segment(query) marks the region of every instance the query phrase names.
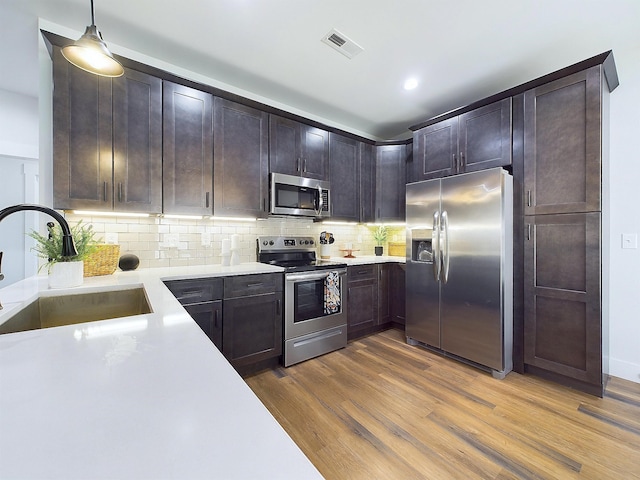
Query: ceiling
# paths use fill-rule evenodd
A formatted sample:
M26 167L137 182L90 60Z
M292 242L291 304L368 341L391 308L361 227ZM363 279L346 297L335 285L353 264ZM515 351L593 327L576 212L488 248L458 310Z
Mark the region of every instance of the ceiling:
M408 138L407 127L444 112L501 91L608 50L640 46L640 0L354 0L95 0L96 23L108 45L117 53L123 47L248 92L274 106L288 105L295 112L373 139ZM0 88L36 96L38 91L38 17L81 33L90 22L90 0L2 0L0 7L0 28L2 32ZM365 51L350 60L320 41L333 27L362 46ZM406 92L402 85L409 75L418 79L418 88Z

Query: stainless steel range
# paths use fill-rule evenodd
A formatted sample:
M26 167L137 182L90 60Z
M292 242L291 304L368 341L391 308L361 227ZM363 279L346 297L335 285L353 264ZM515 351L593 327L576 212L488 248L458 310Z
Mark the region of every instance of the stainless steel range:
M285 267L284 350L284 367L345 347L347 342L347 313L345 292L346 264L316 260L316 243L312 237L276 236L262 236L257 239L257 256L258 262Z

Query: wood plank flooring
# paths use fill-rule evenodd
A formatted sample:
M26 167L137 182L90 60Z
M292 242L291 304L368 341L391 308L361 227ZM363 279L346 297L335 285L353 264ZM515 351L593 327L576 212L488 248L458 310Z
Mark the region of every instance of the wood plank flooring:
M405 345L403 332L389 330L351 343L346 348L294 366L264 372L245 379L250 387L323 475L329 479L640 479L640 385L614 378L610 381L605 398L600 399L533 377L511 373L503 380L495 380L491 375L419 348Z

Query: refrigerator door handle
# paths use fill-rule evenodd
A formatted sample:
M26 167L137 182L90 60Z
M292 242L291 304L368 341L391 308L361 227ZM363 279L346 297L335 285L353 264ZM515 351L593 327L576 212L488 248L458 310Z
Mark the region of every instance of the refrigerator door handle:
M443 265L442 268L442 281L444 285L448 282L449 272L450 259L449 250L449 227L448 214L446 210L441 213L441 220L442 228L444 239L444 248L442 248Z
M433 216L432 239L432 247L433 269L434 278L437 282L440 280L441 270L440 247L440 211L434 211Z

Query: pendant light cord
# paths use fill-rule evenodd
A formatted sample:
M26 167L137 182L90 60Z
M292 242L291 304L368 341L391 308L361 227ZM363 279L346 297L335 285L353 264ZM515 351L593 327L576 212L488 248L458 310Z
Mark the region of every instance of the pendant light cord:
M93 0L90 1L91 5L91 24L94 25L95 25L94 12L94 4Z

